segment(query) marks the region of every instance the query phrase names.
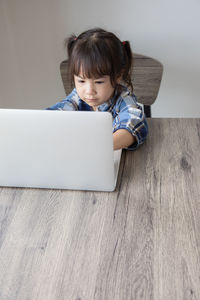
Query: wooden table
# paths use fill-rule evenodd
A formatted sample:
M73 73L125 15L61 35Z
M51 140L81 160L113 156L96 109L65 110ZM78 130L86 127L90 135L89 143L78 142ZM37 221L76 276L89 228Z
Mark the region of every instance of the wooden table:
M200 119L149 119L150 134L147 141L139 150L132 152L123 152L116 192L111 193L9 188L0 188L0 300L51 299L78 300L103 299L116 300L154 299L179 300L200 299Z

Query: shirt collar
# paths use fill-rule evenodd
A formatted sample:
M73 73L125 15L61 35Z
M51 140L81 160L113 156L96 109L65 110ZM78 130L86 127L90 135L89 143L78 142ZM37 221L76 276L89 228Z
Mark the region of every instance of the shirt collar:
M98 106L97 105L97 110L100 111L111 111L114 104L115 97L113 97L106 102Z
M108 112L112 111L113 108L116 103L116 101L119 96L118 92L116 90L112 98L110 99L106 102L98 106L97 109L99 111L110 111ZM121 86L122 89L120 94L121 96L125 96L129 94L129 90L125 86Z

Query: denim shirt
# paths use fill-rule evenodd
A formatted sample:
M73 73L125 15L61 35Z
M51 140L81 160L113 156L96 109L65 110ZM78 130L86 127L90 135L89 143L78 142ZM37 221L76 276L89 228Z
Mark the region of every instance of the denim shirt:
M116 99L115 95L110 99L106 102L96 107L98 112L110 112L113 117L113 133L120 129L125 129L129 131L136 139L134 143L126 149L130 150L134 150L140 146L145 140L147 136L148 132L148 127L142 107L137 102L136 96L129 91L125 86L119 96ZM90 107L87 103L80 99L75 88L74 88L72 92L63 100L48 108L48 110L65 110L70 111L74 110L83 111L93 111L92 107Z

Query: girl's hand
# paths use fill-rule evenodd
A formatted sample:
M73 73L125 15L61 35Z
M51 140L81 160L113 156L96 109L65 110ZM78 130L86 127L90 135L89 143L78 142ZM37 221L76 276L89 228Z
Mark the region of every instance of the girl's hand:
M124 129L119 129L113 133L113 138L114 150L117 150L129 147L131 145L136 141L136 139L128 130Z

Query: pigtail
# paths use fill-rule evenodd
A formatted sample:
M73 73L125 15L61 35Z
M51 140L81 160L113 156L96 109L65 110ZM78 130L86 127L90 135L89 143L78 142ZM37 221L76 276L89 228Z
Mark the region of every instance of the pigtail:
M74 47L75 43L77 39L77 38L73 33L69 38L65 39L64 44L64 48L66 49L68 56L68 58L70 58L72 51Z
M124 67L122 78L125 83L130 87L132 92L133 92L133 87L131 79L131 74L133 62L133 57L131 49L130 43L129 41L126 41L122 42L122 44L123 49L124 57L125 62Z
M74 48L76 40L77 40L77 38L74 34L72 35L68 38L67 37L64 41L64 48L66 52L68 55L68 60L66 70L66 74L67 82L69 82L71 83L71 87L73 87L73 76L74 74L72 73L71 58L72 52Z

